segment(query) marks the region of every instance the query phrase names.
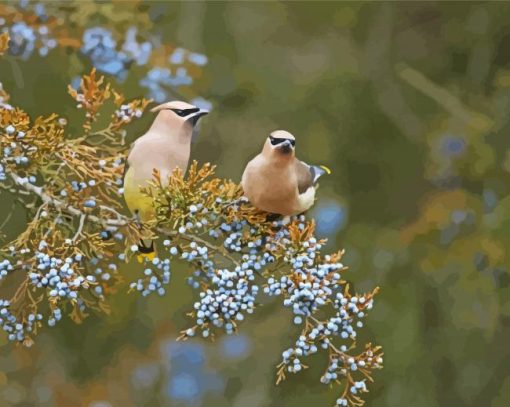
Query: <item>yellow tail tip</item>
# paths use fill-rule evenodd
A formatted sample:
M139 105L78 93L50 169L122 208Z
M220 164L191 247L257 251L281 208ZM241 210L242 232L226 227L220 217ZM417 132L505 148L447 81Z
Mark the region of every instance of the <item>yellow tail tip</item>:
M333 172L327 167L323 165L320 165L320 169L321 168L329 175Z
M144 263L144 261L147 261L152 262L152 261L156 256L156 252L153 252L149 253L145 253L139 254L136 256L139 263Z

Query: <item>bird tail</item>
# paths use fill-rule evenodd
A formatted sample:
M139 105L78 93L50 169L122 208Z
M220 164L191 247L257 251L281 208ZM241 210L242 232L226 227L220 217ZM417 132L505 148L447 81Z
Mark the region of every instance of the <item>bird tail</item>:
M154 242L153 240L140 239L138 246L138 250L140 254L136 257L140 263L143 263L145 259L146 260L151 261L156 257L156 252Z
M318 166L311 166L312 168L313 184L315 184L321 176L325 174L329 175L333 172L327 167L322 165Z
M331 168L330 170L327 166L321 165L319 167L324 170L326 174L330 175L332 173Z

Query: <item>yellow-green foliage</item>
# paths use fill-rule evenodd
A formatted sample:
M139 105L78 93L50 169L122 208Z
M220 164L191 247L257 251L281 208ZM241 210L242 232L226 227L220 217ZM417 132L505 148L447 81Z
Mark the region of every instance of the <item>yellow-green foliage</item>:
M128 146L125 142L126 126L141 115L151 101L141 98L128 101L94 70L84 76L78 89L69 87L69 93L85 116L81 132L77 134L69 133L67 121L57 114L33 119L19 107L5 104L0 110L1 188L15 195L18 202L25 210L29 220L24 231L3 246L0 267L3 289L0 304L0 322L10 340L30 346L43 325L53 325L67 315L79 324L90 312L108 312L110 295L127 288L144 296L156 293L163 296L170 281L170 265L179 259L188 262L191 271L190 284L200 292L189 314L192 320L190 327L182 329L182 340L197 335L208 338L237 332L243 320L256 310L262 290L267 296L280 297L283 305L292 311L294 323L302 328L299 338L285 351L277 372L277 382L283 381L288 373L297 373L307 368L304 359L311 354L325 352L328 363L320 382L340 385L339 405L360 406L373 370L383 367L381 347L357 343L357 334L378 290L363 294L354 293L342 276L348 271L341 261L343 253L323 254L324 241L315 237L315 222L304 217L282 218L256 210L244 199L241 187L232 181L214 177L214 165L193 162L185 175L177 168L167 181L155 171L153 183L143 191L152 198L157 215L153 221L143 225L124 213L122 193L123 164ZM127 285L121 267L136 251L143 227L159 242L158 255L153 261L146 261L135 281ZM98 127L105 116L110 118L105 128Z

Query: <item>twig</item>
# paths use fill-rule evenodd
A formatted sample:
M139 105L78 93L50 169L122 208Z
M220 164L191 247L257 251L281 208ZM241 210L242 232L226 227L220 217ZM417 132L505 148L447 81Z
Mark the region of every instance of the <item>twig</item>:
M334 351L341 356L342 360L346 360L348 357L346 353L341 351L332 344L331 341L328 344L329 347ZM309 318L318 325L325 325L325 323L320 321L311 315L306 318Z
M223 247L213 245L209 242L194 235L192 236L184 233L180 233L176 231L170 230L163 228L156 228L156 231L168 237L181 238L191 242L193 241L199 243L213 251L221 255L233 263L237 266L239 265L239 262L225 250L224 251Z
M72 239L72 240L74 243L77 239L82 233L86 216L87 215L83 214L80 217L79 226L75 234Z
M102 211L103 210L113 213L116 216L118 220L125 219L125 216L119 213L119 212L112 208L108 206L104 205L99 205L99 207Z
M17 175L11 172L9 174L16 185L21 187L30 192L34 193L40 197L44 203L51 205L72 215L80 217L85 214L85 213L71 206L66 204L44 192L42 188L24 181ZM129 223L129 219L125 217L114 219L101 219L94 215L86 215L91 222L105 226L114 226L118 227L125 226Z
M457 117L466 123L473 123L473 118L477 116L480 120L480 124L485 124L489 126L492 124L492 120L488 117L478 112L472 111L463 105L459 99L445 88L438 85L432 81L420 72L404 64L402 64L396 67L399 77L419 91L433 100L454 116Z
M110 226L119 227L129 225L130 219L111 208L101 205L100 208L111 212L115 214L117 218L104 220L94 215L87 214L69 205L68 205L44 192L42 188L29 183L21 181L20 177L11 172L9 175L17 185L39 196L45 204L51 205L72 215L80 218L80 226L73 240L77 238L81 232L85 218L91 222L105 226ZM197 236L193 236L162 228L157 228L156 231L166 236L173 237L179 237L189 241L193 241L198 242L227 259L237 266L239 265L239 262L225 250L221 247L216 246Z
M12 216L13 212L14 212L16 200L15 202L14 200L11 206L10 210L8 214L0 226L0 230L2 230L4 227L9 221Z

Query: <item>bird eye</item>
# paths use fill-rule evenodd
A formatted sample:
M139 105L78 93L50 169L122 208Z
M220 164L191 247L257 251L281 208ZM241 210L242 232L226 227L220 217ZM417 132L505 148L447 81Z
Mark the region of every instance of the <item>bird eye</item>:
M274 146L282 143L286 141L290 141L291 144L294 148L295 144L295 140L291 140L286 138L276 138L272 136L269 136L270 141L273 146L274 144Z
M279 138L277 138L270 136L269 138L272 145L277 145L281 143L282 141L283 143L283 139Z
M181 117L184 117L186 114L185 110L177 109L171 109L174 113Z
M179 116L182 117L184 117L192 113L198 112L201 109L197 108L192 108L188 109L170 109Z

